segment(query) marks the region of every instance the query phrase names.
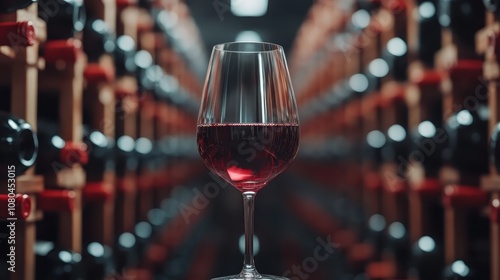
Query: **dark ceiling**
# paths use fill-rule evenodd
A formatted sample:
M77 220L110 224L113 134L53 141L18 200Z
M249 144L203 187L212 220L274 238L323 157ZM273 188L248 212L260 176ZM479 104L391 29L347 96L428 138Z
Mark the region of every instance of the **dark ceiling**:
M186 2L199 28L207 50L207 54L209 54L213 45L225 42L234 41L238 33L242 31L249 30L257 32L262 37L263 41L276 43L282 45L288 53L293 43L295 36L309 9L313 1L303 0L294 1L284 0L269 0L267 13L261 17L240 17L234 16L228 8L230 4L231 0L187 0ZM252 0L238 0L241 1L254 1Z

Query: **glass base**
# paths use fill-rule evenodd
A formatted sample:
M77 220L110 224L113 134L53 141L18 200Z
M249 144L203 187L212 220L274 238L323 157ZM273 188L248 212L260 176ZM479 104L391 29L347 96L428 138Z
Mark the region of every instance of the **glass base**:
M210 280L252 280L256 279L261 280L290 280L289 278L277 276L268 275L250 276L245 277L245 276L238 275L235 275L231 276L227 276L223 277L213 278Z

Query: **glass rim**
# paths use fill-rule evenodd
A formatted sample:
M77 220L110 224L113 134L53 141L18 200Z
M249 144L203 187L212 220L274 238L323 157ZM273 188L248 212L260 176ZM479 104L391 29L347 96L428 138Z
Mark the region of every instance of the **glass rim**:
M227 42L214 45L213 48L214 51L224 52L237 53L261 53L278 52L282 52L284 48L280 45L275 43L266 42L244 41L240 41L238 42ZM268 50L233 50L227 49L229 46L234 45L242 45L245 44L252 44L265 46L269 46L271 48Z

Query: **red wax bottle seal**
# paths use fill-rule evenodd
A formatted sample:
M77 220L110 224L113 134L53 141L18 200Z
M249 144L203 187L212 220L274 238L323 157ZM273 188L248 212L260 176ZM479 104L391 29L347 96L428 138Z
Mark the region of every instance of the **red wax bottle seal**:
M75 209L75 205L76 193L70 190L46 190L38 195L37 204L39 209L43 211L62 212L71 212Z
M61 149L61 159L62 163L69 165L80 164L84 165L88 162L88 158L87 147L85 143L80 142L76 142L66 141L66 142L65 146Z
M15 194L14 196L5 194L1 194L0 197L0 209L4 209L0 213L0 219L16 218L24 220L30 215L31 211L31 200L29 196L25 194ZM14 202L11 201L14 200Z
M44 52L44 57L46 61L50 63L54 63L58 61L62 61L70 63L74 63L82 53L82 44L80 40L74 39L67 40L55 40L46 42Z
M100 65L96 63L91 63L86 66L86 67L84 71L84 76L88 84L97 84L101 82L110 82L114 79L114 74L110 71L109 71Z
M478 208L486 205L488 200L487 194L479 188L471 186L460 186L450 185L445 188L444 193L443 204L448 207L467 208Z
M10 46L16 48L20 46L24 47L31 46L36 42L36 38L34 26L32 22L28 21L24 21L22 22L0 22L0 46Z

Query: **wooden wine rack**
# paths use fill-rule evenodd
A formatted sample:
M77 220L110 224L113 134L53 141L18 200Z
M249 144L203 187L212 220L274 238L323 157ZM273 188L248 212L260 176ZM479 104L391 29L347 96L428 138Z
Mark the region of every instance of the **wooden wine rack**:
M479 32L476 37L476 51L480 54L484 55L485 60L483 67L483 80L481 85L487 88L488 96L488 104L490 112L489 119L489 132L490 140L493 133L494 128L500 120L500 115L498 93L498 79L500 75L498 71L499 67L498 52L497 48L498 44L499 24L492 13L486 13L486 25L484 29ZM498 209L498 204L500 192L498 185L500 179L495 167L490 162L490 174L483 176L480 184L482 190L491 194L490 214L491 218L490 232L491 244L491 280L500 278L500 269L497 264L500 262L500 229L497 217Z
M345 137L353 143L361 139L355 148L363 151L367 134L377 130L385 133L391 125L398 124L407 127L406 134L415 133L422 122L432 120L446 123L449 117L463 109L463 104L477 92L478 87L488 88L487 102L490 112L489 122L490 136L498 121L497 104L497 79L500 72L497 57L499 27L497 18L490 12L486 12L486 27L476 34L476 51L462 44L450 28L442 28L442 47L435 55L433 66L421 56L419 15L420 1L368 1L354 6L347 13L344 7L335 7L323 2L316 2L298 33L291 57L291 67L292 79L296 79L299 108L308 108L328 100L327 94L335 96L335 92L327 89L343 85L355 72L363 73L373 60L383 55L384 49L391 38L400 37L406 41L407 77L405 81L394 81L394 77L389 75L382 78L380 86L359 94L339 91L339 100L341 94L350 95L341 105L332 106L315 113L307 112L307 118L302 125L302 138L306 145L315 145L317 139L340 137ZM329 164L327 158L319 160L308 158L302 160L296 170L317 182L329 187L336 195L348 199L351 204L356 204L356 195L342 196L346 189L358 194L356 187L359 183L352 174L362 174L364 185L362 192L365 224L371 226L370 215L380 214L385 218L384 227L396 221L403 223L407 227L408 241L416 247L421 236L432 236L438 242L444 240L445 255L441 261L447 266L460 259L467 260L473 240L469 241L466 216L473 213L484 219L487 207L491 217L491 279L499 279L500 270L497 266L500 257L498 217L499 201L497 185L500 181L493 165L489 175L481 174L444 165L438 170L429 172L429 168L410 158L405 176L393 178L394 185L387 180L387 174L397 175L398 164L392 162L381 165L370 161L360 164L351 165L352 158L345 158L332 165L340 171L325 173L324 165ZM421 279L409 272L399 259L386 254L367 254L362 257L353 253L350 264L367 273L370 279ZM329 60L329 67L323 67L322 60L311 67L308 63L316 52L327 51L334 57L338 57L330 44L330 40L342 47L343 54L353 59L345 64L334 59ZM366 26L356 29L357 18L351 22L350 18L363 13L356 14L356 9L368 9L371 20ZM444 223L441 227L433 222L441 213L444 217ZM349 44L345 44L340 38L344 37L344 31L352 38ZM335 25L328 21L326 14L342 23ZM313 210L305 208L303 218L313 223L314 217L306 217L305 213ZM339 246L349 246L347 239L339 239ZM368 244L360 240L354 248L361 248ZM328 38L328 31L343 34ZM343 16L335 16L337 11L344 11ZM490 206L486 202L487 192L490 197ZM425 4L434 6L438 2L432 1ZM332 228L332 235L336 235L339 230ZM442 213L430 212L440 208ZM442 127L436 127L439 134ZM364 41L356 41L360 36ZM436 118L438 111L442 117ZM384 232L390 231L385 227Z
M36 85L39 69L43 68L43 60L39 59L38 54L39 44L45 40L45 24L37 17L37 5L35 4L23 10L19 10L14 13L0 15L0 22L20 22L27 21L32 23L34 27L37 40L32 46L24 47L22 45L24 38L20 38L16 36L11 37L12 46L0 46L0 65L10 70L5 72L11 75L2 75L2 85L10 86L11 104L10 103L11 113L27 121L35 130L37 123L37 105L38 93ZM32 201L32 208L30 216L24 221L18 221L16 224L16 266L25 269L18 269L16 273L9 273L8 279L20 279L34 280L35 258L33 250L36 238L36 228L35 221L41 219L37 212L36 195L44 191L44 178L34 174L34 167L23 174L16 177L16 192L22 194L28 194ZM6 182L2 182L1 190L7 192Z
M140 137L148 138L152 143L164 137L179 134L192 136L195 119L190 112L185 112L173 105L154 100L151 93L139 92L137 79L133 73L116 77L115 61L112 54L104 54L96 61L89 61L83 50L80 35L60 41L47 41L46 23L38 17L39 8L36 3L13 13L0 15L0 22L32 22L37 39L32 46L24 47L22 38L12 37L12 46L0 46L0 65L4 71L0 78L0 85L10 88L10 113L27 121L36 131L39 107L46 96L58 96L59 135L72 148L65 152L71 157L85 156L83 148L83 126L87 125L91 131L100 131L109 139L117 139L122 136L129 136L136 140ZM136 222L148 221L148 211L154 207L160 208L163 200L170 196L169 189L185 181L201 169L189 159L176 166L169 166L161 170L150 171L146 166L142 174L136 174L135 170L128 170L125 175L118 177L113 170L102 170L102 179L95 181L89 180L83 164L59 162L55 171L36 175L34 167L16 178L16 193L28 194L32 203L31 215L25 221L18 221L16 231L16 267L21 268L10 274L8 279L35 280L35 270L44 268L36 267L34 249L37 238L36 226L45 224L47 215L43 211L57 212L58 236L56 247L84 255L88 243L95 241L114 249L116 237L125 232L134 233ZM151 53L155 62L161 66L163 71L175 76L191 98L198 98L201 91L201 83L172 48L167 45L166 34L152 32L153 22L149 10L139 7L135 1L106 0L85 1L87 18L104 20L112 34L130 36L139 48ZM167 241L157 246L172 249L179 245L185 233L193 229L182 224L178 216L179 222L167 228L166 232L175 232L176 239ZM134 268L128 266L124 271L141 279L151 279L153 266L147 268L150 259ZM153 6L158 9L184 9L182 16L194 25L185 4L180 3L178 7ZM90 116L89 123L84 123L83 115Z

